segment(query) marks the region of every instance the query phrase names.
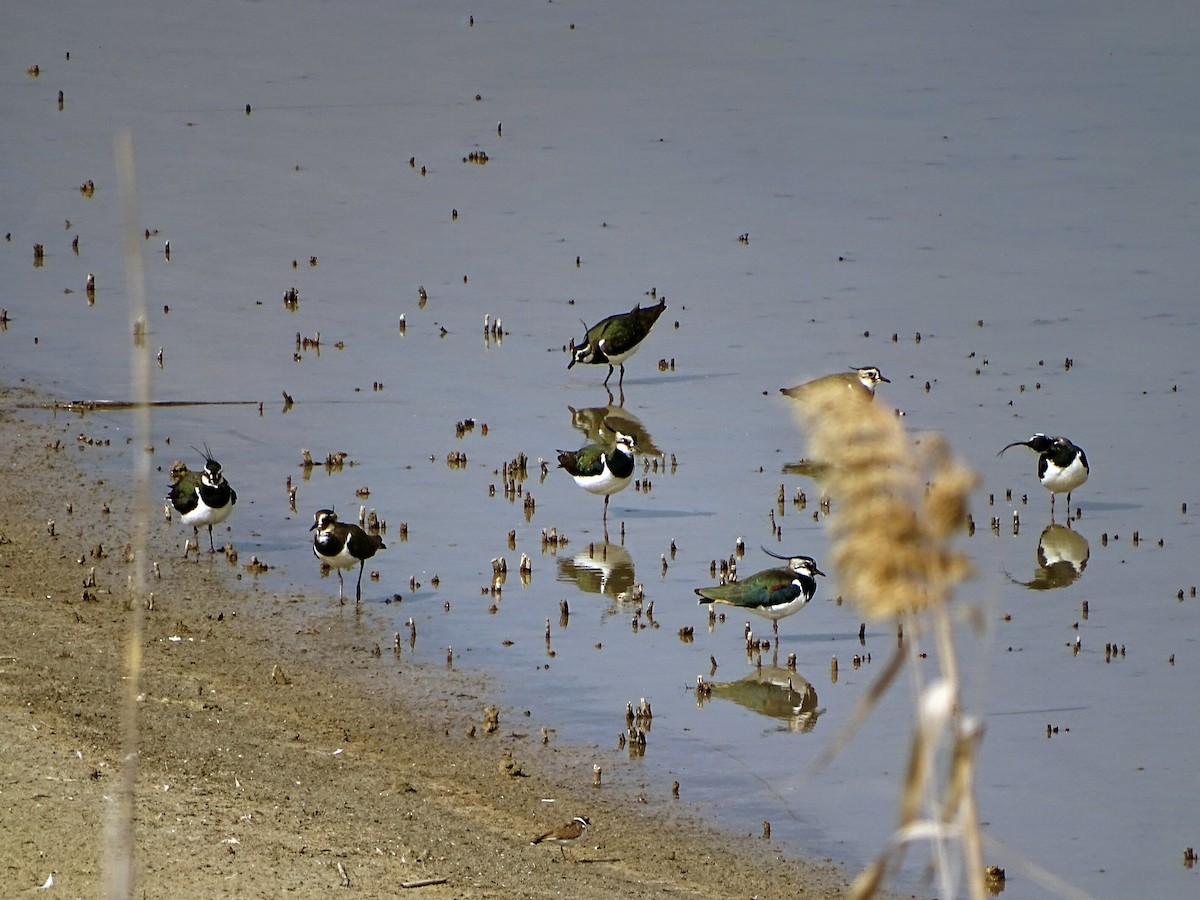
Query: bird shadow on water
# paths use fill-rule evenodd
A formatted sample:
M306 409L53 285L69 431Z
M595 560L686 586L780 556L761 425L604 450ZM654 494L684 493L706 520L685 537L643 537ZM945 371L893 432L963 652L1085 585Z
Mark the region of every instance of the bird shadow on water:
M819 633L806 631L802 632L788 633L781 629L780 634L781 650L786 650L789 645L802 644L808 644L829 643L852 640L857 643L857 633L844 632L840 633L831 632Z
M714 378L726 378L743 377L742 373L731 372L727 373L707 373L695 374L671 373L658 376L653 375L649 376L629 377L624 387L625 391L643 385L652 385L675 384L710 380Z
M1146 508L1145 504L1135 503L1125 503L1099 502L1090 500L1085 504L1081 504L1077 505L1079 510L1083 511L1083 518L1086 518L1087 512L1106 512L1140 510Z
M614 507L610 512L614 517L618 515L623 518L632 519L686 518L691 517L709 517L717 515L717 512L710 510L651 509L637 508L618 509Z

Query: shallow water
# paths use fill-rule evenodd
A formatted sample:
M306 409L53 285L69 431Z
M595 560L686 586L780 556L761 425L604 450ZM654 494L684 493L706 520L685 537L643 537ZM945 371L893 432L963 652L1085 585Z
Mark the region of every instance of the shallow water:
M913 431L940 430L981 475L969 548L979 571L959 599L983 606L986 636L960 635L970 706L987 721L977 788L987 835L1094 896L1191 896L1198 876L1180 861L1195 839L1197 641L1195 480L1196 204L1191 103L1198 65L1183 37L1196 16L1188 7L1090 9L1088 21L1038 6L868 7L608 4L595 10L558 3L512 12L441 3L335 11L321 4L229 3L196 13L130 3L93 20L86 3L9 9L0 42L0 232L0 304L11 318L0 337L0 379L29 382L62 399L129 399L131 336L111 144L120 125L133 131L145 255L155 398L252 404L162 408L154 414L155 465L200 461L191 447L210 446L240 494L227 538L275 568L260 579L271 590L337 592L312 559L308 529L315 508L376 509L389 527L365 601L391 621L375 638L385 648L412 617L418 638L404 653L493 672L507 704L563 741L593 748L608 781L643 784L646 797L668 803L672 781L713 820L756 835L765 819L781 847L862 865L884 841L893 820L912 710L908 684L897 685L857 738L819 775L810 771L896 643L891 626L860 627L830 567L811 606L781 623L781 658L798 657L792 698L742 683L697 704L696 677L731 686L753 675L736 615L712 628L692 592L744 537L743 575L771 564L758 547L828 557L813 481L782 471L804 453L781 387L852 365L877 364L894 382L879 391ZM618 493L609 506L606 571L586 551L605 542L601 502L555 468L555 450L579 448L606 415L637 426L651 488ZM1087 561L1041 567L1037 545L1051 517L1031 452L995 450L1038 431L1067 434L1087 449L1093 476L1073 498L1084 514L1042 554ZM565 344L590 322L645 301L653 287L669 307L610 399L602 367L566 367ZM78 432L110 439L109 480L129 469L127 412L83 414ZM617 748L627 703L647 698L655 712L643 757ZM1009 853L987 849L1011 876L1005 897L1046 895ZM522 453L530 460L520 496L506 496L499 467ZM349 454L342 470L301 469L301 451ZM641 581L654 621L615 599ZM177 521L154 534L165 557L185 536ZM920 891L923 853L915 853L899 884ZM499 556L510 567L500 597L486 595ZM503 320L503 341L484 338L484 315ZM544 549L540 533L553 527L569 543ZM533 562L527 585L516 572L522 552Z

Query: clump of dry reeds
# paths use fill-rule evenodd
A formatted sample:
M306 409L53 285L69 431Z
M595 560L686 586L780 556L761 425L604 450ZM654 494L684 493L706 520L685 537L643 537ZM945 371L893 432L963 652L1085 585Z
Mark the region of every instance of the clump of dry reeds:
M954 547L954 537L965 529L969 493L975 482L973 473L953 458L945 441L933 435L914 442L902 428L898 417L882 405L847 397L845 390L838 386L806 396L800 409L809 437L809 455L823 464L822 486L831 503L832 563L848 598L866 619L899 620L904 640L862 702L849 732L869 714L906 660L918 654L925 638L932 635L939 671L932 679L913 665L917 691L914 727L896 829L886 849L852 884L850 897L870 897L882 887L890 867L899 863L909 843L929 840L941 897L956 896L964 882L971 898L984 897L984 874L973 788L975 759L982 734L982 723L961 710L959 674L954 652L950 605L955 589L972 571L966 555Z

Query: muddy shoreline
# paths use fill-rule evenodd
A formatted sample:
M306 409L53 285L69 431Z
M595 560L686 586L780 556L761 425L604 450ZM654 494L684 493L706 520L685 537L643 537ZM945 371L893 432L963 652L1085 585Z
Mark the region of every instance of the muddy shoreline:
M137 893L146 896L324 896L342 886L365 898L409 893L424 897L639 897L830 897L842 894L848 875L834 863L789 861L758 835L730 835L710 829L665 785L593 784L592 765L602 752L546 741L517 711L501 709L498 731L485 734L486 680L464 671L417 665L401 649L378 647L370 611L330 605L329 598L269 594L256 587L243 559L181 557L180 525L150 522L153 606L144 619L136 841ZM64 895L89 897L103 894L108 827L120 782L121 661L128 628L128 492L93 475L103 448L77 447L78 420L17 407L38 398L22 389L0 393L0 428L7 450L0 479L0 595L5 623L0 651L0 714L3 720L0 863L8 890L19 891L43 884L51 874ZM530 846L529 838L578 814L590 816L593 831L564 855L554 846Z

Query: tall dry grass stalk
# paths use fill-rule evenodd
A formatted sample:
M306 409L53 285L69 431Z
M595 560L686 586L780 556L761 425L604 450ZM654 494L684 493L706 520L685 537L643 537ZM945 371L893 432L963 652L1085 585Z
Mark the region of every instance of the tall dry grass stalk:
M134 452L132 532L133 561L129 578L129 624L124 657L124 678L121 711L122 733L122 774L118 799L108 824L106 894L110 898L133 898L136 882L134 829L139 752L138 701L141 689L143 626L146 591L146 563L150 511L151 375L150 361L144 339L146 316L145 285L139 229L132 136L125 130L116 137L114 149L123 216L123 253L134 343L131 350L134 431L138 452Z
M848 732L829 752L834 754L878 701L907 660L913 675L917 700L907 770L900 798L897 827L884 851L853 881L851 898L871 897L883 886L889 869L899 864L909 844L928 840L941 897L955 897L964 884L971 898L985 897L985 883L974 791L975 762L982 735L982 721L963 712L960 700L960 680L952 636L951 602L956 587L972 573L966 554L954 548L954 538L965 529L969 494L976 481L973 473L953 458L945 441L934 435L911 441L896 416L882 405L851 398L838 386L806 396L800 413L809 436L809 456L825 465L821 483L831 502L832 563L846 595L866 619L901 623L902 644L859 706ZM916 660L927 640L932 640L939 671L931 677Z

